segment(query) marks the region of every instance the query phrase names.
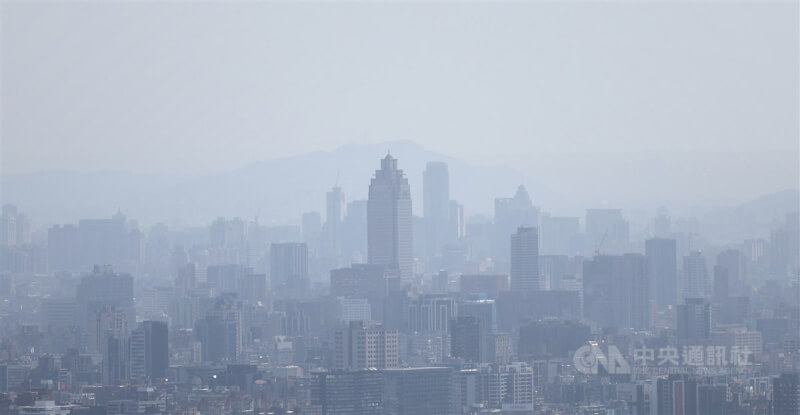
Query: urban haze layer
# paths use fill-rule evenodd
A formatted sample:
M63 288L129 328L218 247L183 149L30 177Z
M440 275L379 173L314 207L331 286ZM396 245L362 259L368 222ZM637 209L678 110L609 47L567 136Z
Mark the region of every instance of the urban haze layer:
M0 415L268 414L327 415L800 415L800 64L800 6L795 2L487 2L465 3L113 2L2 2L2 158L0 236Z

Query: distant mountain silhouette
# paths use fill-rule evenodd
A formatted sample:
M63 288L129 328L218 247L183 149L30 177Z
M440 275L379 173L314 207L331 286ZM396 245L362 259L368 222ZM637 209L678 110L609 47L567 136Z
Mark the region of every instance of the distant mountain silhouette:
M428 151L412 141L403 140L376 144L346 145L329 152L318 151L296 156L257 162L231 171L184 179L179 177L113 172L74 173L57 171L2 177L2 198L4 203L16 203L38 223L54 223L73 222L86 217L109 217L120 208L130 219L137 219L146 224L162 221L169 224L204 225L216 216L254 218L258 215L260 222L267 224L299 221L302 212L316 210L324 215L325 193L338 182L345 192L347 201L366 198L369 182L382 157L390 151L410 180L415 214L422 214L422 174L428 161L443 161L448 163L451 183L451 198L465 204L465 213L492 215L494 197L510 197L521 182L526 186L535 204L542 205L553 198L553 192L543 185L506 166L490 166L472 165L454 158Z
M796 189L785 190L765 195L743 204L734 209L752 213L756 217L759 222L768 223L777 220L783 220L787 213L800 209L800 190Z
M783 223L788 213L800 209L800 191L796 189L789 189L764 195L747 202L735 206L712 209L701 217L701 228L697 231L712 242L721 243L727 241L741 241L747 238L761 237L768 238L770 229Z

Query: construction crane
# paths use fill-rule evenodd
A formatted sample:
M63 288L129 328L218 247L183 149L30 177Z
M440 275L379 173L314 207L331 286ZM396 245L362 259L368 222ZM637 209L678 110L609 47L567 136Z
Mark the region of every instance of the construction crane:
M600 241L598 243L595 248L595 256L599 256L601 252L602 247L605 241L609 231L610 230L606 229L602 236Z

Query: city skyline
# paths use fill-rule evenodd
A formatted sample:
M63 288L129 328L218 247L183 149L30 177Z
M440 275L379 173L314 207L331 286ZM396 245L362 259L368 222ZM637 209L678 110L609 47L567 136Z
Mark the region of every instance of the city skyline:
M357 2L285 1L77 2L0 0L0 415L800 415L800 19L798 1L627 1Z

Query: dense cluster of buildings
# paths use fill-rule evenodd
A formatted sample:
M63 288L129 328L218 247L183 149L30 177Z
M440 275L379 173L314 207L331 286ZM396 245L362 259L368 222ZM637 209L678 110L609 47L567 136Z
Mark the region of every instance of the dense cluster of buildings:
M660 415L721 414L799 415L800 409L800 256L798 212L788 212L762 234L746 240L712 244L661 212L647 229L633 231L619 209L589 209L584 220L541 212L522 185L511 198L496 198L494 219L465 218L463 206L450 198L448 165L431 161L423 175L423 217L413 216L409 180L391 155L385 156L369 185L368 200L348 201L338 185L325 195L325 213L303 212L299 225L265 226L256 221L219 218L205 228L171 229L159 223L145 232L122 214L53 227L36 235L27 217L12 206L3 207L0 240L0 414L554 414Z

